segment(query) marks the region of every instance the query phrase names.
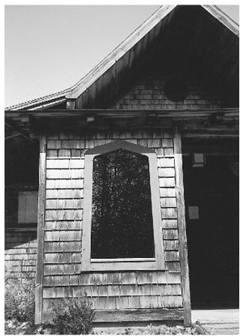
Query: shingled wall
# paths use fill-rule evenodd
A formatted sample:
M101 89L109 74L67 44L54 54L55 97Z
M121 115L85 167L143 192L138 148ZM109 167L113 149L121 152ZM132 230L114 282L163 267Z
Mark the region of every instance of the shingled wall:
M5 264L6 270L8 277L16 277L18 278L22 276L25 277L35 278L36 270L37 246L37 233L36 229L32 231L26 229L25 231L16 229L14 230L8 230L5 234Z
M25 225L20 225L18 222L18 197L19 191L24 190L24 187L20 188L6 188L5 193L5 262L5 268L7 277L17 278L22 277L35 278L36 274L37 243L37 231L36 224L32 225L27 224Z
M219 92L213 87L207 90L203 85L198 83L195 78L193 79L183 80L187 88L187 96L183 101L175 102L168 99L164 92L165 83L174 76L162 75L157 78L154 73L150 72L140 78L130 91L126 93L116 105L115 109L128 109L151 110L159 109L164 110L172 110L191 109L189 110L199 109L214 108L221 107L222 103L219 98ZM180 86L178 90L182 90Z
M183 309L179 250L178 213L176 205L175 170L173 135L172 130L141 130L143 131L119 132L104 132L71 134L49 135L47 139L46 188L46 206L44 236L44 265L43 310L47 316L48 309L51 305L51 300L66 297L78 296L85 291L92 300L95 309L99 310L106 309L132 309L155 308ZM154 149L157 155L157 162L159 178L159 188L164 244L165 271L147 271L81 273L82 222L84 190L84 154L88 149L114 141L119 139Z

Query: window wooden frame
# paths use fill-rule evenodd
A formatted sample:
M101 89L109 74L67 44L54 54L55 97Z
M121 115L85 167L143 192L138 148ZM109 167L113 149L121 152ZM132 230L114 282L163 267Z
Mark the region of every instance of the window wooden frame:
M113 271L136 270L165 270L163 243L160 204L160 199L157 166L157 158L154 150L123 141L116 141L105 145L96 147L87 151L85 155L84 191L83 224L82 249L82 271ZM147 156L149 161L150 188L151 192L152 213L153 223L154 240L155 258L135 258L113 259L91 259L91 233L92 211L92 197L93 175L93 161L96 156L114 151L120 149L121 149Z

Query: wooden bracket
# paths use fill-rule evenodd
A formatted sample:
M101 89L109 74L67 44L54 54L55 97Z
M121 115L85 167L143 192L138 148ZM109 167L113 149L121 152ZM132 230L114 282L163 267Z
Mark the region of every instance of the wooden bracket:
M75 108L76 102L75 104L75 99L73 99L69 100L71 99L67 100L66 104L66 108L69 110L74 110Z

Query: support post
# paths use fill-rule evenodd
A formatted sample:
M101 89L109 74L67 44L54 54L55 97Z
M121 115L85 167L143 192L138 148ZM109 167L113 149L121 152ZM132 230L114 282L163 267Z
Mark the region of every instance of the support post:
M38 219L37 242L37 261L36 276L35 299L35 324L40 324L42 321L43 299L43 272L44 250L44 232L45 214L45 210L46 176L46 136L40 136L40 147L39 170L39 182L38 205Z
M183 177L182 151L181 140L181 136L176 126L174 134L174 152L176 175L176 186L177 200L178 218L179 240L180 263L181 265L181 282L183 299L184 317L184 326L191 326L191 310L190 287L189 276L188 259L187 238L186 231L185 208Z

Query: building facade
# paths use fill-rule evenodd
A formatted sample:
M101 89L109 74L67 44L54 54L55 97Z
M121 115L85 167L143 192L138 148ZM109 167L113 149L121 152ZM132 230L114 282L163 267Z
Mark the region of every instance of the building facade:
M189 326L191 322L191 306L235 305L238 299L238 114L238 26L215 6L163 6L74 87L65 91L5 109L7 130L6 161L6 263L13 272L30 272L36 279L36 324L47 320L51 314L52 300L77 297L86 292L96 310L95 323L115 322L134 323L180 320ZM20 172L15 176L16 163Z

